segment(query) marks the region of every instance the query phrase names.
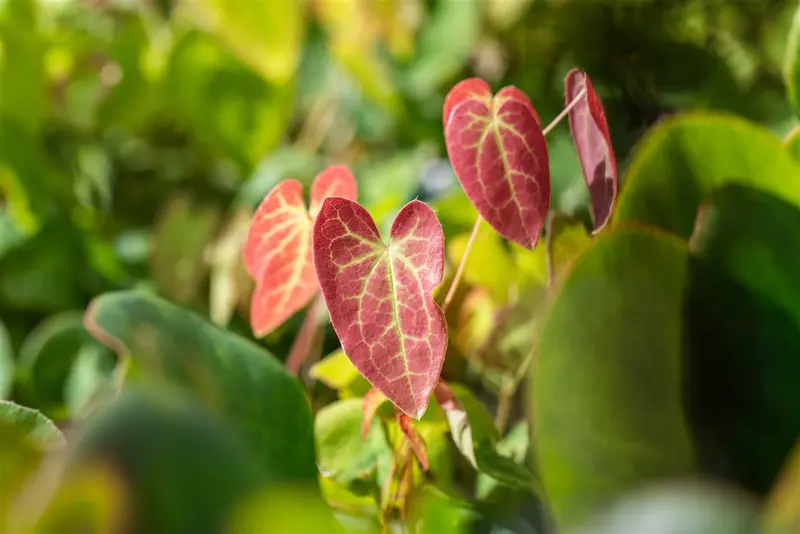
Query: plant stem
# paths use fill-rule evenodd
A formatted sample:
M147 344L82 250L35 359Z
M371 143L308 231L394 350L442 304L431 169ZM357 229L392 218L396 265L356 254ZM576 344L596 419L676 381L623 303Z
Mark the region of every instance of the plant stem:
M467 243L463 254L458 266L453 280L449 288L448 292L442 305L442 311L445 312L454 296L462 275L466 264L466 260L469 255L474 242L477 236L482 220L482 216L478 215Z
M477 217L465 249L458 266L453 280L449 288L441 308L443 312L447 310L452 299L460 282L466 262L474 242L483 219L479 214ZM553 130L582 98L586 96L586 88L584 87L576 96L542 131L545 136Z

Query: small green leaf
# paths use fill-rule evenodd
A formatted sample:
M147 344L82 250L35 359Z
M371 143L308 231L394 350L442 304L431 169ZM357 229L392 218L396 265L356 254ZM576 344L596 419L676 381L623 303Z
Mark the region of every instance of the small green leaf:
M502 238L487 224L482 224L473 243L469 259L465 266L463 273L463 280L473 286L480 287L489 291L494 301L500 304L506 303L509 299L510 283L517 277L515 259L508 248L504 246ZM455 266L459 264L466 248L470 233L465 233L456 236L449 241L447 249L448 259L451 265Z
M353 398L335 402L321 409L317 414L315 420L315 431L318 453L318 463L323 475L330 478L345 487L350 487L356 480L369 478L373 473L381 456L392 454L380 424L372 424L362 441L361 430L363 417L362 398Z
M331 388L337 390L341 390L347 387L360 376L359 372L342 350L337 350L313 365L309 370L310 377L322 382Z
M568 272L571 265L591 243L591 239L584 225L580 220L558 213L554 213L549 222L547 234L547 259L549 284L554 285L561 281Z
M682 410L681 387L681 309L688 251L680 240L652 230L627 229L601 233L573 267L554 300L541 335L532 388L535 449L543 486L553 513L561 528L576 524L604 504L650 481L691 473L694 461L688 426Z
M750 186L775 195L796 206L800 206L800 162L795 161L778 138L762 127L733 116L707 113L693 113L666 120L653 128L644 139L628 170L613 219L614 223L635 222L653 225L688 239L692 232L698 207L711 191L726 183L737 183Z
M201 399L212 412L226 419L246 440L257 454L261 464L274 480L316 480L317 476L314 447L313 426L307 399L297 379L288 373L277 359L250 341L212 325L198 316L156 297L133 291L124 291L104 294L94 300L84 320L92 334L121 354L132 354L146 384L164 379L182 386Z

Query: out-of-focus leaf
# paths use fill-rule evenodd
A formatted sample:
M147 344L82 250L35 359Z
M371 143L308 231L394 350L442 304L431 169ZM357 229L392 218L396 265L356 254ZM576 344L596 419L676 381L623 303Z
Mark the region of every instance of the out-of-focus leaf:
M152 249L150 257L150 269L160 293L176 303L191 304L197 298L208 270L208 265L205 259L206 250L215 235L220 218L219 209L213 205L199 205L186 196L176 196L168 200L160 217L155 223Z
M310 186L314 178L323 167L323 162L318 154L307 149L296 145L278 147L258 164L251 177L237 190L237 203L254 208L258 205L274 186L286 179L295 179L299 181L305 186Z
M101 464L88 466L73 474L61 482L52 498L46 503L35 502L39 496L35 494L25 495L15 503L17 506L9 517L9 523L4 531L8 534L57 534L65 532L80 532L86 534L101 534L118 531L126 521L128 490L118 473L112 471ZM26 514L41 507L45 510L40 514ZM35 521L35 527L28 526Z
M131 354L135 360L145 383L167 379L193 392L213 413L225 418L255 451L260 464L273 481L303 481L316 480L317 472L314 456L313 425L307 400L298 381L286 371L277 359L248 340L214 326L195 315L156 297L133 291L106 293L94 300L85 317L87 327L93 335L121 354Z
M147 392L136 388L126 391L117 401L93 416L74 441L65 481L87 470L103 466L125 483L125 493L129 495L127 524L133 532L145 532L153 534L183 532L217 532L232 506L258 488L269 476L240 437L187 396L168 390L150 387Z
M12 385L14 381L14 372L15 363L14 352L9 333L4 323L0 320L0 400L8 399L11 392Z
M340 390L345 388L361 375L347 356L341 350L337 350L313 365L309 371L309 375L313 378L321 381L333 389Z
M651 486L621 497L607 509L590 518L580 527L568 530L568 534L677 534L756 534L761 532L758 511L754 503L747 497L727 488L708 483L683 482Z
M391 113L399 112L402 104L392 79L388 65L378 53L377 44L379 23L371 3L363 0L344 0L337 2L319 2L315 3L318 18L329 36L332 55L337 59L359 84L364 93Z
M530 446L530 430L527 421L523 421L512 428L504 438L497 442L496 450L499 455L507 457L521 465L525 465ZM476 497L479 499L484 499L500 486L497 480L484 473L478 473L476 484Z
M784 144L788 151L795 159L795 160L800 161L800 125L791 130L789 134L784 138Z
M283 136L291 114L292 86L274 86L221 50L212 38L195 32L188 32L176 43L170 62L167 80L171 110L185 124L190 127L192 134L211 149L225 157L232 157L247 168L254 166L266 152L277 145Z
M264 2L231 0L203 0L202 4L213 18L214 31L240 59L249 65L269 82L279 85L286 85L292 80L300 61L305 30L305 2L295 1Z
M82 303L82 295L79 281L83 262L83 244L77 231L62 220L53 220L43 227L39 233L23 242L17 247L7 252L0 267L0 303L15 309L55 312L65 309L80 307Z
M486 474L511 487L534 492L538 492L538 484L530 470L511 459L498 453L495 447L499 437L491 417L487 410L472 394L467 388L459 385L443 385L441 381L436 391L437 401L445 413L453 440L460 452L478 471Z
M0 10L0 44L3 48L2 61L0 68L0 113L18 121L29 130L35 130L47 109L47 90L44 64L45 44L39 21L39 11L42 6L36 0L20 0L5 3Z
M596 508L646 483L691 473L695 462L681 397L681 310L688 252L684 243L676 238L653 230L634 229L602 233L574 265L551 306L540 339L532 388L534 447L548 504L562 529L586 519ZM588 475L602 465L602 477ZM579 329L574 322L581 317Z
M465 502L449 495L432 485L426 484L414 491L409 514L411 524L415 525L415 531L421 534L465 534L469 532L473 522L479 515Z
M266 532L283 533L295 533L346 534L334 518L331 510L320 498L318 494L300 489L267 490L247 499L233 511L227 532L231 534L261 534Z
M209 253L210 277L209 313L212 322L219 326L227 326L238 306L246 302L252 293L254 285L245 268L241 253L250 226L251 216L249 210L239 209L230 216L213 245Z
M0 424L7 428L14 428L24 433L29 440L41 447L49 448L64 445L65 441L61 432L52 421L34 409L19 405L11 401L1 400L0 405Z
M6 514L16 502L29 477L38 466L45 454L58 450L65 445L64 437L53 422L34 409L24 407L10 401L0 400L0 453L0 531L7 533Z
M62 419L74 414L69 410L75 406L75 395L90 394L94 391L84 390L80 392L67 389L69 378L81 353L86 350L96 353L93 371L108 379L113 371L114 359L108 350L91 337L84 327L81 311L64 311L49 317L30 332L20 347L17 368L19 382L26 399L48 415L56 419Z
M515 261L509 249L504 246L502 238L487 224L482 224L473 242L471 251L463 272L463 280L473 286L486 289L497 304L503 304L508 301L513 282L517 277ZM460 263L469 240L470 234L460 234L448 242L447 252L449 262L455 266Z
M613 223L638 222L660 227L688 239L692 233L698 207L712 190L726 183L740 183L775 195L796 206L800 206L800 163L794 160L777 137L757 125L732 116L707 113L693 113L666 120L658 125L646 136L629 167L618 201Z
M591 243L591 239L584 225L580 220L558 213L552 213L547 232L547 267L549 284L553 286L561 282L567 274L572 264Z
M30 207L26 192L15 173L9 168L0 164L0 192L4 196L5 207L15 227L24 235L31 235L37 232L41 225L39 219Z
M533 0L488 0L485 4L486 13L491 23L500 30L506 30L515 23L523 16L525 11L531 4Z
M430 293L441 284L444 265L444 238L440 224L431 208L417 200L408 203L397 214L390 230L389 243L384 243L370 214L355 201L329 196L323 203L313 227L314 262L318 280L335 330L345 352L364 377L400 410L418 420L424 415L432 392L439 378L446 350L447 336L444 315Z
M764 514L765 532L769 534L789 534L800 530L800 509L797 505L800 495L800 446L796 445L793 451L786 462L765 506Z
M795 13L786 43L783 70L784 83L785 83L789 100L793 105L796 112L800 113L800 6L798 6Z
M104 392L109 393L112 387L111 379L115 369L115 360L105 347L96 343L87 343L80 348L64 385L64 397L71 419L79 421L91 408L96 396Z
M315 420L315 430L318 454L318 463L323 475L346 487L350 487L356 480L369 478L373 473L381 456L393 454L387 442L381 425L375 424L370 426L363 439L361 431L363 418L362 399L353 398L335 402L321 409L317 414Z
M730 184L715 191L701 208L696 229L690 242L692 258L685 308L686 376L684 383L685 401L692 425L695 447L706 470L737 483L762 496L768 492L800 434L800 406L793 401L800 376L800 325L800 245L791 237L800 231L800 208L757 189Z
M490 336L496 324L495 319L497 308L491 296L487 291L480 288L474 288L464 298L458 312L455 328L451 333L451 342L463 353L468 357L478 354Z
M448 80L452 79L465 65L473 47L478 40L480 32L480 3L475 0L443 0L438 2L435 10L420 29L418 53L406 75L404 82L410 94L417 98L424 98L430 95Z

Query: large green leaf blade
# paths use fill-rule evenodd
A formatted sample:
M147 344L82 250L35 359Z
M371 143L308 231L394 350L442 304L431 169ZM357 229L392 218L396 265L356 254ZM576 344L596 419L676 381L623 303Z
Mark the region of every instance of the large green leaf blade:
M557 521L564 527L582 520L598 507L647 482L690 472L694 462L687 425L681 408L680 387L681 298L688 253L681 241L654 231L626 229L603 234L575 263L554 301L542 334L533 387L534 440L542 483Z
M685 313L686 334L687 400L700 456L705 467L760 494L768 492L800 433L800 406L797 402L797 385L800 381L800 247L796 237L800 231L800 210L776 197L752 188L729 184L715 192L702 207L695 232L691 240L692 258Z
M87 326L93 335L122 354L130 353L141 367L145 381L163 378L183 386L204 401L212 410L231 422L257 452L264 467L275 480L316 481L317 473L312 420L308 404L299 382L285 370L277 359L250 341L212 325L199 317L157 297L133 291L123 291L104 294L94 300L86 316Z
M796 162L778 138L762 127L732 116L707 113L694 113L667 120L657 126L647 135L628 170L614 219L616 223L635 221L659 227L688 239L692 232L698 207L712 190L726 183L738 183L754 187L777 196L796 206L800 206L800 163Z

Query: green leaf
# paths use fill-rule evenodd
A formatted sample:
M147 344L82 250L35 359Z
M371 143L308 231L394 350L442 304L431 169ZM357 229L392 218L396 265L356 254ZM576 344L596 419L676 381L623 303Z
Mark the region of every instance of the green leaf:
M567 274L571 265L591 243L591 239L584 225L580 220L558 213L554 213L549 222L546 240L547 258L549 281L551 285L558 284Z
M618 201L614 223L634 221L660 227L688 239L692 232L699 205L713 189L726 183L738 183L751 186L775 195L796 206L800 206L800 164L793 159L777 137L757 125L732 116L702 113L694 113L663 121L647 135L630 166Z
M307 399L298 381L286 371L277 359L250 341L214 326L198 316L156 297L132 291L105 293L94 300L85 318L87 326L94 336L121 354L131 354L139 366L145 383L165 378L184 387L200 398L211 411L230 422L257 453L261 464L274 480L317 480L314 445L313 426Z
M792 156L795 160L800 161L800 125L791 130L784 140L784 145L788 151Z
M794 107L796 112L800 112L800 6L798 6L795 13L789 33L787 38L783 69L783 75L788 97Z
M628 229L602 233L574 265L553 302L541 336L532 387L535 449L544 490L556 520L563 528L583 519L599 506L650 481L690 473L694 463L687 423L681 408L681 304L688 252L680 240L652 230Z
M285 85L291 81L299 64L302 50L305 30L305 3L296 1L263 2L234 0L203 0L202 4L215 19L215 32L237 56L270 83Z
M52 421L34 409L22 406L11 401L1 400L0 405L0 423L5 427L16 428L26 435L28 439L44 448L61 445L66 443L61 432Z
M331 510L320 498L318 494L304 490L282 488L278 491L268 490L248 499L234 510L226 532L230 534L260 534L269 532L282 533L295 533L346 534L339 523L335 520Z
M314 379L319 380L332 389L339 390L345 389L361 375L346 355L342 350L337 350L313 365L309 370L309 376Z
M450 384L449 388L457 402L455 403L437 391L437 400L445 411L453 440L460 452L478 471L486 474L508 486L536 493L538 489L538 484L530 470L511 459L498 453L494 447L499 437L491 416L485 407L466 387L456 384Z
M528 456L530 445L530 429L527 421L523 421L512 428L504 438L497 443L496 450L499 455L509 458L518 464L524 465ZM476 484L476 497L479 499L484 499L500 488L500 483L495 479L484 473L478 473Z
M740 494L733 489L710 484L682 482L649 487L624 497L579 528L567 531L568 534L756 534L761 532L757 507L748 497Z
M464 281L473 286L484 288L490 292L494 302L502 304L509 300L510 283L517 278L516 265L509 249L505 247L502 239L489 225L483 223L473 243L470 255L463 272ZM454 266L458 265L466 249L470 234L466 233L456 236L448 242L447 252L450 264Z
M83 325L82 311L65 311L49 317L34 328L25 339L19 350L18 367L18 375L22 391L28 401L53 418L60 419L68 417L65 386L82 349L99 350L97 370L108 378L114 370L114 359L108 350L91 337Z
M373 473L381 456L392 454L381 425L376 423L371 424L364 441L361 437L361 428L363 417L362 398L353 398L335 402L321 409L317 414L315 420L315 433L317 444L319 468L325 476L348 488L357 480L369 478Z
M686 305L687 373L687 402L701 459L705 467L759 494L768 492L800 433L800 405L794 401L800 379L800 270L800 245L794 237L800 233L800 209L760 190L729 184L715 192L701 208L697 228L690 242L692 258Z
M166 84L171 112L190 129L191 133L211 150L223 156L233 158L248 170L267 152L278 145L284 134L292 111L292 86L272 85L228 54L210 36L190 31L177 42L171 56Z
M54 423L36 410L22 406L10 401L0 400L0 473L0 529L6 532L4 522L8 508L16 503L22 489L40 463L45 454L61 448L65 443L64 437Z
M770 534L789 534L800 530L800 510L797 506L797 499L800 494L800 444L797 444L784 465L780 476L769 496L764 508L764 517L765 533Z
M121 478L128 496L130 509L125 520L132 532L145 532L152 534L185 532L202 533L218 532L231 507L260 486L269 475L236 434L228 431L228 426L215 420L209 412L185 395L149 386L147 390L129 389L115 402L91 418L73 444L73 452L69 459L65 484L100 465Z
M0 320L0 400L7 399L10 395L14 378L14 368L15 364L13 346L12 346L8 331L4 323Z
M205 260L207 250L217 230L221 215L217 206L213 204L202 205L185 196L174 196L167 201L159 218L154 224L152 249L150 256L150 270L160 293L173 302L190 305L199 295L202 289L201 285L208 271L208 264Z

